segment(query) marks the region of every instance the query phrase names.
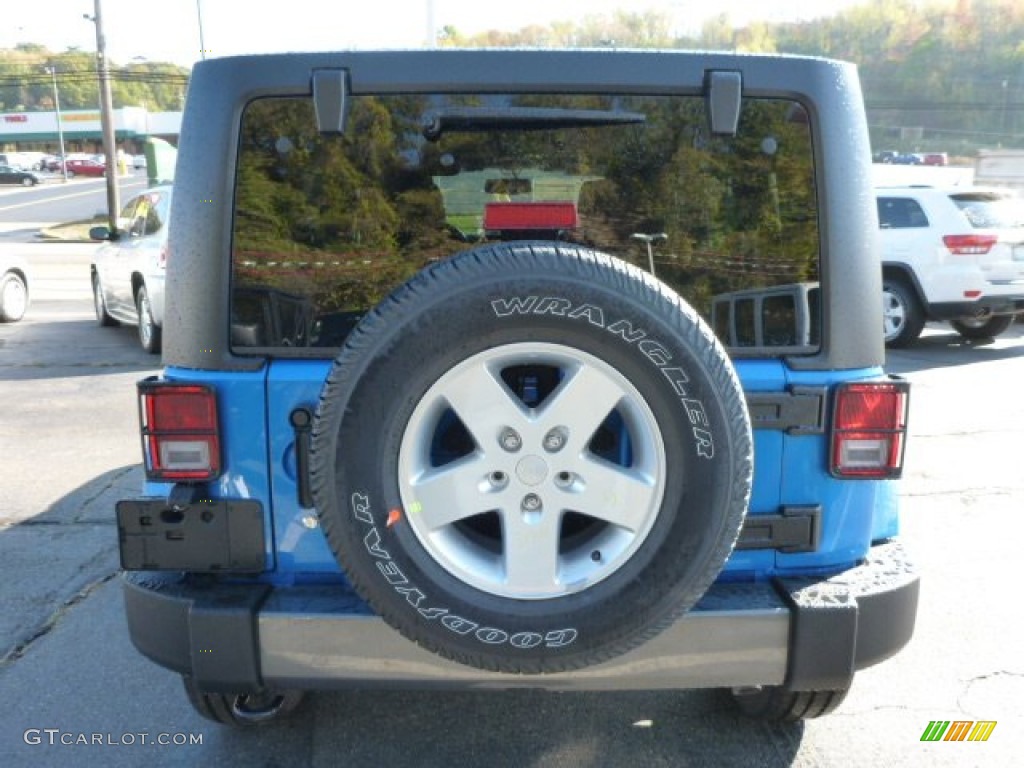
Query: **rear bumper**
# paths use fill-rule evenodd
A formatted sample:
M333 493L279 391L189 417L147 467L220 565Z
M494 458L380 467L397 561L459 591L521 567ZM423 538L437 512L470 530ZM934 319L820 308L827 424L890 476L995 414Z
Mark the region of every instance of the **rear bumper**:
M902 648L912 636L917 607L919 580L897 541L875 545L863 565L826 578L782 578L766 584L715 584L696 607L648 643L610 661L581 670L540 676L500 674L473 669L442 659L403 638L372 613L354 593L336 585L288 587L202 583L177 574L150 572L126 573L124 579L126 609L131 639L139 651L160 665L194 678L207 691L244 692L266 687L285 689L396 687L522 687L567 690L649 689L784 685L793 690L818 690L848 687L854 672L886 659Z

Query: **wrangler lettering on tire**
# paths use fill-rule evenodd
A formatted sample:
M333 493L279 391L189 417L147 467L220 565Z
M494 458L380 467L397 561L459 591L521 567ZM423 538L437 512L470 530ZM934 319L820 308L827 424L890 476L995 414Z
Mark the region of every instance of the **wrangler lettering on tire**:
M449 659L492 671L550 673L594 664L635 647L694 605L719 573L738 535L749 497L752 467L750 425L740 386L728 358L697 314L668 288L628 264L578 246L534 241L474 248L421 272L370 312L350 336L326 381L314 423L311 464L314 500L329 544L356 589L386 621L412 640Z

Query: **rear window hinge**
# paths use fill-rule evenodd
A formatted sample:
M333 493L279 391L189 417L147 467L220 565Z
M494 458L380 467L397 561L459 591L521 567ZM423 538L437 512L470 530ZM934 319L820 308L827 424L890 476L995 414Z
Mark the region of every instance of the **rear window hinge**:
M772 549L784 553L815 552L819 546L821 526L821 506L813 506L792 506L782 507L781 514L761 515L748 515L745 519L739 538L735 546L736 550Z
M794 386L788 392L774 393L747 393L746 398L751 420L752 428L781 430L792 435L805 435L822 434L825 429L825 406L827 398L827 387Z
M312 72L312 92L317 128L320 133L331 135L344 135L350 106L348 97L349 89L347 69L317 69Z

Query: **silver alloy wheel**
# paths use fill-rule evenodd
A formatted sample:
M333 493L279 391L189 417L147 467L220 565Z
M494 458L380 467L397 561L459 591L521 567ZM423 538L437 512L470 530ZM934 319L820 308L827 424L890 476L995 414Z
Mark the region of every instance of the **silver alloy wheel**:
M429 556L463 582L493 595L522 599L554 598L579 592L610 576L627 562L643 544L658 517L665 490L665 444L653 412L633 384L610 364L575 348L549 343L514 343L480 352L445 372L421 398L404 429L399 452L399 489L409 525ZM502 372L527 365L557 375L558 386L532 408L508 386ZM434 451L443 427L460 421L471 447L450 461L435 466ZM617 459L597 449L595 435L610 418L620 436Z
M152 344L153 330L153 324L148 296L145 288L141 288L137 300L139 331L140 340L144 348L148 350Z
M906 322L908 309L901 297L896 293L884 287L883 292L883 311L884 337L886 342L891 341L897 337L902 330Z
M28 297L26 286L17 275L11 274L8 279L2 281L3 294L0 298L0 306L6 316L17 320L24 316L27 309Z

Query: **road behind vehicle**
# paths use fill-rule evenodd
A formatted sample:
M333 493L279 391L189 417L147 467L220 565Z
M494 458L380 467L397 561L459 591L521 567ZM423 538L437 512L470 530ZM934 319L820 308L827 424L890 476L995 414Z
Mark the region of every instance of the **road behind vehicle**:
M883 268L883 309L886 343L893 347L904 346L916 340L927 320L948 320L956 331L968 339L986 339L1000 334L1010 326L1016 313L1024 312L1024 200L1009 190L958 187L946 189L913 186L876 189Z
M101 327L121 323L137 325L141 346L153 354L160 352L164 311L164 282L167 260L168 221L172 195L170 186L157 186L131 199L123 207L118 219L119 231L112 234L106 226L95 227L89 232L92 239L106 242L96 252L90 271L96 318Z
M146 486L117 507L129 631L138 650L179 674L195 710L224 725L265 722L294 709L305 689L332 687L729 688L740 709L758 718L793 720L829 713L843 700L857 671L897 653L913 633L919 583L901 548L894 479L902 472L910 387L886 375L879 313L864 297L881 294L866 126L856 72L849 64L802 58L673 52L424 51L299 54L207 60L193 69L181 138L170 229L162 375L139 382ZM716 296L722 313L720 341L708 324Z

